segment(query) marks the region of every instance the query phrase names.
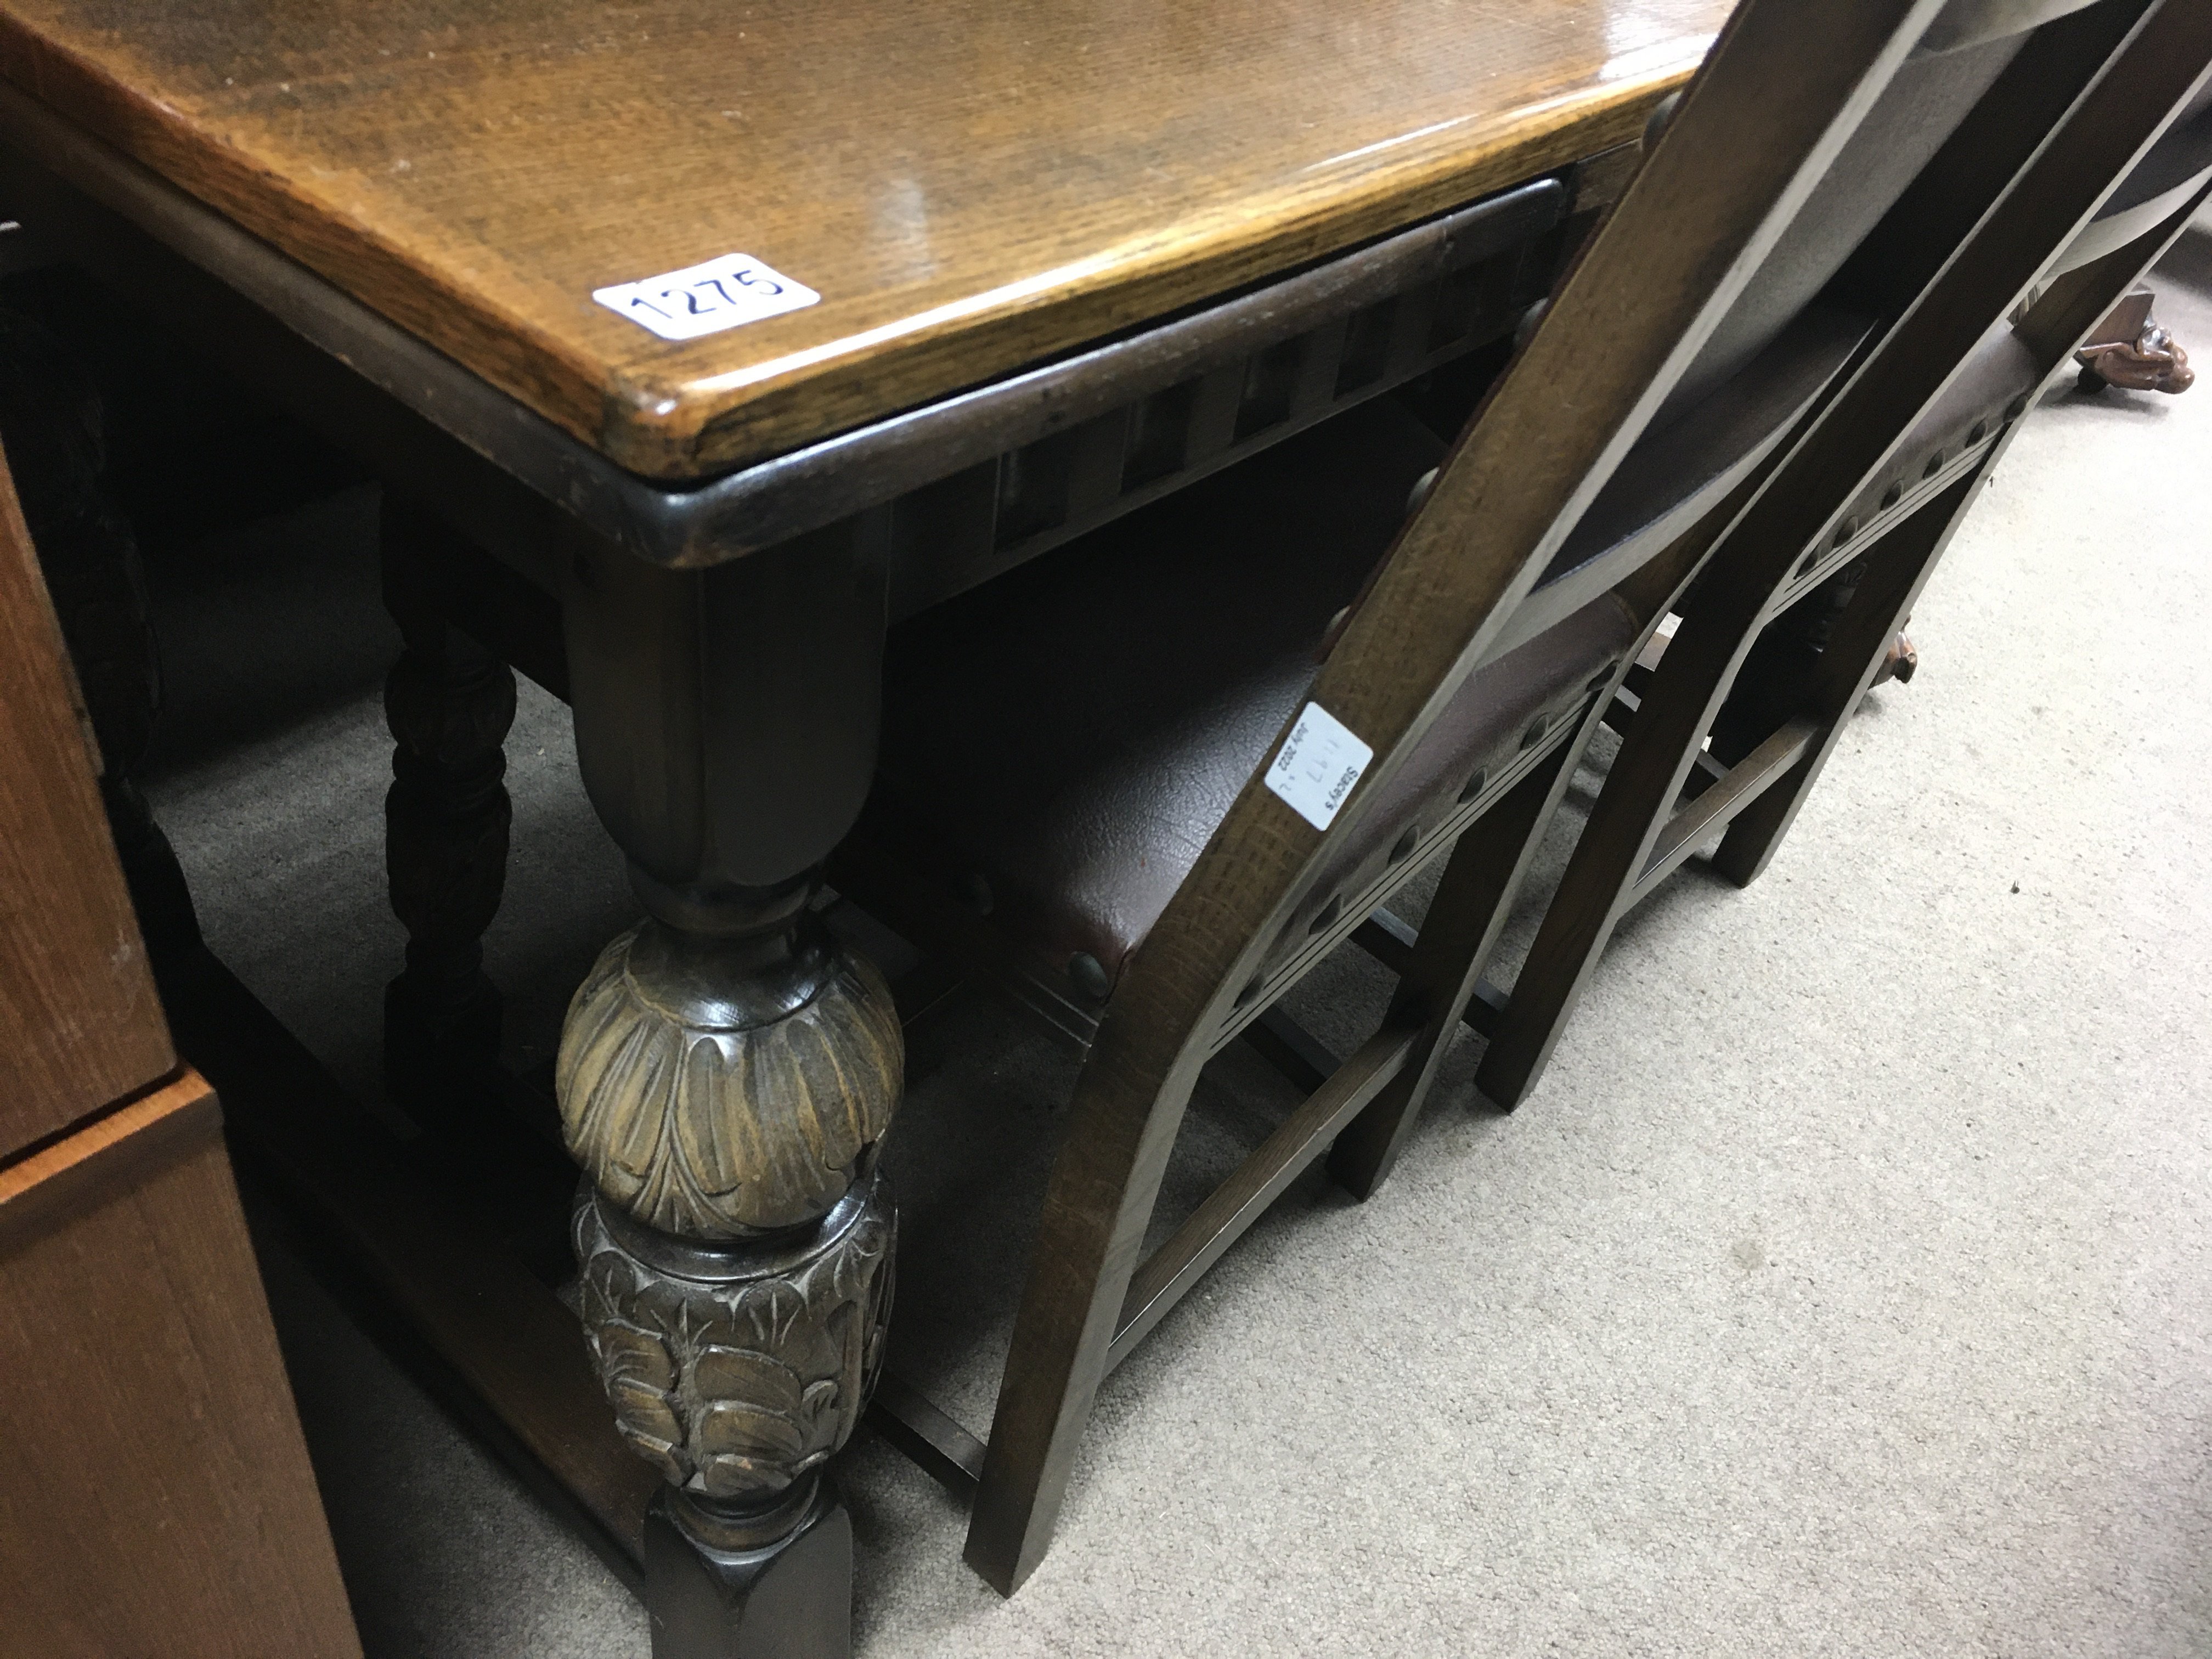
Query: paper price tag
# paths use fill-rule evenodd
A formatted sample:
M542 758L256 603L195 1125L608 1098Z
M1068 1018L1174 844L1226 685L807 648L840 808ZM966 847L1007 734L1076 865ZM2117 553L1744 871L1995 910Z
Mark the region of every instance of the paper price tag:
M1317 829L1326 830L1372 759L1374 750L1318 703L1308 702L1266 775L1266 786Z
M593 290L593 300L668 340L690 340L816 304L820 294L744 253L732 253L683 270Z

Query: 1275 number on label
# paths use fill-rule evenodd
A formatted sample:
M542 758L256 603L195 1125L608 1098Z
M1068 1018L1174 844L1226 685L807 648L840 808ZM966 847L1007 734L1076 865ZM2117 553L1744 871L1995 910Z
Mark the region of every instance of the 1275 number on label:
M668 340L690 340L817 303L819 294L745 253L732 253L682 270L594 290L593 300Z

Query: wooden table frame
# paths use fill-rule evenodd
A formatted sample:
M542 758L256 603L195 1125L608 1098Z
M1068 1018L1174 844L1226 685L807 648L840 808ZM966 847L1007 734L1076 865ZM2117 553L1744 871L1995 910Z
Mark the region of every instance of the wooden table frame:
M400 616L416 675L411 718L473 726L475 747L422 775L469 811L421 831L483 841L461 890L425 886L410 929L469 966L496 901L506 826L497 749L512 708L508 661L573 702L586 788L633 867L675 979L740 985L753 969L729 938L775 942L778 972L798 972L873 1034L836 1055L846 1073L874 1071L879 1099L844 1196L799 1243L638 1227L586 1197L577 1216L587 1251L678 1299L708 1284L726 1315L761 1284L763 1249L784 1252L772 1290L827 1261L866 1289L889 1249L888 1207L872 1194L872 1146L899 1088L898 1030L882 986L806 921L823 862L857 811L873 769L878 657L886 625L1353 403L1486 348L1501 354L1518 319L1632 170L1634 152L1612 151L1098 345L700 484L672 487L625 471L210 209L14 88L0 85L0 189L43 243L130 293L379 470L412 504L393 520L422 542L453 526L456 566L479 546L501 562L485 584L435 596L491 649L459 663L429 612ZM569 1313L462 1185L410 1180L394 1148L194 940L164 973L179 1030L255 1143L433 1354L432 1366L635 1588L647 1581L672 1652L719 1651L764 1576L780 1572L828 1624L769 1638L841 1643L850 1555L841 1510L807 1472L771 1504L696 1504L669 1488L611 1432ZM892 1436L941 1480L971 1489L981 1445L924 1401L891 1387ZM880 1356L880 1297L862 1311L876 1336L825 1374L848 1405L816 1456L842 1444ZM564 1170L545 1142L518 1152L513 1179L539 1206ZM1148 476L1133 465L1148 411L1177 398L1180 428ZM1027 514L1011 473L1042 458L1054 510ZM564 1090L582 1098L590 1086L564 1048ZM1254 387L1276 401L1254 422Z

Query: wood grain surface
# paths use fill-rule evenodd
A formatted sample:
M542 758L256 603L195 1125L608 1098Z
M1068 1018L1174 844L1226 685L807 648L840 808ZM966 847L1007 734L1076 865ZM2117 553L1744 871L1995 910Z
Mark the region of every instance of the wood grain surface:
M1725 0L946 0L927 5L751 0L0 0L0 73L626 465L658 477L702 476L915 404L1633 138L1650 105L1687 75L1729 9ZM820 303L684 343L670 343L592 301L592 291L741 252L821 292Z
M190 1659L283 1655L311 1659L359 1659L357 1642L224 1151L214 1098L204 1079L191 1073L15 1164L0 1183L0 1659L104 1659L155 1654Z
M97 790L92 737L77 708L73 678L3 457L0 459L0 1028L8 1045L7 1084L0 1091L0 1161L170 1071L176 1062Z

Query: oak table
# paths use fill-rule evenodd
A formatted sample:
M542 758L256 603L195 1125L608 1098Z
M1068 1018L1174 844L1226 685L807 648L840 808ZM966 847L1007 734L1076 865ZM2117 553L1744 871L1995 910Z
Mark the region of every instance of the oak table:
M854 1431L880 1355L896 1220L874 1159L902 1091L901 1024L882 977L813 921L823 864L860 809L874 763L881 647L889 624L1362 398L1494 366L1580 234L1625 182L1650 108L1692 69L1728 10L1721 0L948 0L931 7L719 0L0 0L0 183L7 217L373 463L387 482L387 583L408 646L394 677L393 896L411 943L389 1011L435 1059L496 1032L477 941L496 906L507 828L500 752L517 666L571 701L584 783L629 865L647 920L610 945L570 1007L556 1076L567 1145L590 1176L574 1217L586 1333L623 1438L661 1478L643 1525L606 1522L650 1580L658 1653L837 1650L849 1619L849 1528L819 1468ZM972 1474L973 1438L938 1424L939 1462ZM562 1473L559 1435L516 1431Z

